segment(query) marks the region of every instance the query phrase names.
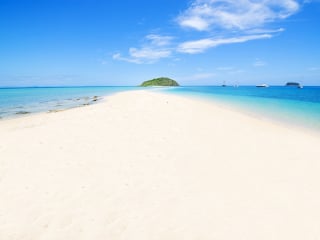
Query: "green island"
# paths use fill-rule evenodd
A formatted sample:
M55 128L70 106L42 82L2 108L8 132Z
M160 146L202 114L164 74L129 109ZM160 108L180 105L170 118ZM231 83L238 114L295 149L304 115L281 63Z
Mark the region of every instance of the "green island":
M145 81L140 85L141 87L158 86L179 86L179 85L176 81L166 77L159 77L161 78L156 78L151 80Z

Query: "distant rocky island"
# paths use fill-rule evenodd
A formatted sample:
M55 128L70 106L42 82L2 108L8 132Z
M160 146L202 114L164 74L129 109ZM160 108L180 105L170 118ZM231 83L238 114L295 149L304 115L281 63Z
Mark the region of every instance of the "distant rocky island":
M300 83L296 82L287 82L285 86L290 86L299 88L303 88L303 87Z
M158 86L179 86L179 85L176 81L166 77L159 77L161 78L156 78L151 80L145 81L140 85L141 87Z

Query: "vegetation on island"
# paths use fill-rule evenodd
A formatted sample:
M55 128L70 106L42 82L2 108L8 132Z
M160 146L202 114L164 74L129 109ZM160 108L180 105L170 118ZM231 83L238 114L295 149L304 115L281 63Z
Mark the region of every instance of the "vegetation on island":
M158 86L179 86L179 85L176 81L166 77L159 77L161 78L156 78L151 80L145 81L140 85L141 87Z

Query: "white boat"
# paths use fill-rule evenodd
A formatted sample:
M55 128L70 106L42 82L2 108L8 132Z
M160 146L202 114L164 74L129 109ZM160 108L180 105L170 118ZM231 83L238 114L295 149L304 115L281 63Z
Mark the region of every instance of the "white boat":
M270 86L266 84L258 84L260 85L256 85L256 87L265 88Z

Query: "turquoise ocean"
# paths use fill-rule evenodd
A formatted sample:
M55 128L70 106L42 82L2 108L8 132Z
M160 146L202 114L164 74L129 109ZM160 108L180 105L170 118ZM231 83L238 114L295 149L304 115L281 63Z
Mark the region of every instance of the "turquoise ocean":
M201 98L218 103L223 106L234 108L263 118L268 118L279 121L313 129L320 131L320 86L306 86L301 89L293 87L277 86L271 86L267 88L258 88L254 86L224 87L216 86L181 86L183 87L163 88L147 88L151 91L158 91L170 94L181 95L187 97ZM103 96L107 96L118 92L142 89L138 87L52 87L38 88L0 88L0 118L9 118L39 112L45 112L71 108L95 103Z
M95 103L102 99L101 97L110 95L119 92L137 89L137 87L33 87L28 87L26 88L0 88L0 118L9 118L34 113L55 111L67 109Z
M194 86L190 87L182 87L165 90L168 92L185 96L191 96L204 99L218 103L223 106L235 109L260 118L264 118L285 123L307 128L313 130L320 131L320 86L306 86L301 88L282 86L271 86L267 88L258 88L254 86L226 87L214 86Z

